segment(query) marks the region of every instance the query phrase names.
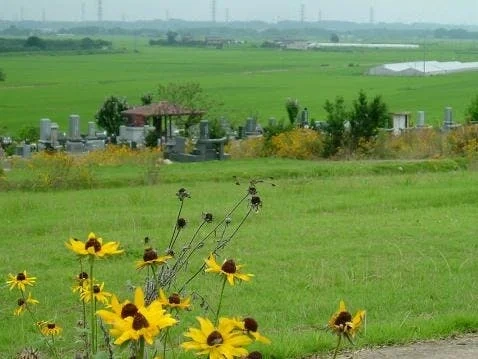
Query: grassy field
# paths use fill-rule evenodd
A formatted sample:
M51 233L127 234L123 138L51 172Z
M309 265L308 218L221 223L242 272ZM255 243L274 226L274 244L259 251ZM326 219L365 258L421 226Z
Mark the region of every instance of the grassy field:
M16 191L0 192L3 213L0 219L2 231L0 272L5 276L25 270L38 278L34 293L41 303L37 312L42 319L55 319L65 330L59 343L64 357L71 357L75 342L75 324L81 312L80 302L70 289L79 266L74 256L63 245L70 235L84 240L90 230L96 232L108 240L120 241L125 250L124 256L97 263L98 280L105 281L107 290L127 298L129 285L141 285L145 274L134 271L134 262L142 256L142 239L148 235L158 247L164 247L170 235L178 206L175 194L180 187L185 187L193 194L182 212L188 222L186 238L191 235L201 220L201 213L207 211L219 218L246 192L247 180L237 187L231 179L233 174L242 178L274 176L275 187L265 183L257 185L264 206L247 221L235 240L223 251L223 255L246 265L246 272L256 274L251 283L225 289L222 314L252 316L259 321L261 333L272 339L272 346L256 345L252 348L260 350L269 358L298 358L310 353L331 351L336 339L322 329L343 298L351 311L367 309L367 327L357 341L359 347L404 342L476 330L478 326L476 274L477 270L476 213L478 200L477 173L438 162L342 162L329 163L285 160L253 160L173 165L160 169L161 181L158 185L70 191L24 192ZM6 359L26 345L41 346L27 316L22 319L13 317L17 294L4 287L0 292L0 352ZM210 299L212 307L216 306L220 283L213 277L200 275L193 286ZM178 336L201 310L198 303L175 332ZM191 273L202 262L200 255L191 265ZM240 211L248 210L245 204Z
M124 53L100 55L48 54L5 54L0 57L0 66L7 75L7 81L0 83L0 130L4 133L15 133L24 125L38 125L40 118L49 118L59 123L66 132L68 115L75 113L81 115L83 132L106 97L110 95L126 96L130 104L138 104L141 95L147 92L155 93L158 83L194 81L200 83L209 95L225 105L217 111L237 124L242 124L247 116L256 115L265 126L270 116L283 120L286 116L284 104L288 97L297 98L302 106L307 106L313 119L324 119L323 102L342 95L349 104L356 98L359 90L363 88L369 96L382 95L392 111L411 111L414 116L418 110L426 111L428 124L442 123L444 106L453 106L456 121L463 122L465 109L475 95L478 72L431 77L401 78L364 76L365 71L373 66L389 62L433 60L476 61L477 48L474 42L427 44L424 50L365 50L306 52L259 49L251 47L210 49L149 47L145 38L137 40L135 46L132 38L112 38L116 47L131 50Z

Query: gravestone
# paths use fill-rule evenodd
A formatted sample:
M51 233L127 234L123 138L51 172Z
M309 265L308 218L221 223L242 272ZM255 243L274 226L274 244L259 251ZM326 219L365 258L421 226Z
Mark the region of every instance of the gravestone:
M252 117L248 117L246 121L245 131L246 135L252 134L256 134L256 119Z
M96 138L96 123L92 121L89 121L88 124L88 133L87 137L93 139L91 138Z
M58 140L59 134L59 125L56 123L51 123L50 132L50 144L52 148L56 148L59 144Z
M201 120L199 124L199 138L202 139L209 139L209 125L208 120Z
M81 140L80 129L80 116L78 115L74 115L74 114L69 116L69 135L68 139L72 141L76 141Z
M51 120L46 118L40 120L40 141L45 142L49 142L51 139Z
M425 125L425 112L423 111L418 111L417 122L417 127L424 127Z
M445 109L444 116L444 120L443 127L445 128L449 128L453 127L453 123L452 108L450 107L446 107Z

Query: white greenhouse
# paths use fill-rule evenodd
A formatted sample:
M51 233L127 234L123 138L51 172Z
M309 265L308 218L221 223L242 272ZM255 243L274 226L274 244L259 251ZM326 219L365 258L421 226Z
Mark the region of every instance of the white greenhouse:
M415 62L409 62L385 64L372 68L368 72L369 75L389 76L420 76L439 75L459 72L468 71L478 71L478 62L466 62L452 61L448 62L430 61L417 61Z

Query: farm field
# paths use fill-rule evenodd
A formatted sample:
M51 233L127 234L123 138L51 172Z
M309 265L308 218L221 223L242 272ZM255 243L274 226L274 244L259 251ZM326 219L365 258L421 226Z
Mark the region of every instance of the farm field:
M7 80L0 83L0 131L14 135L23 125L37 125L41 118L50 118L66 130L68 115L75 113L81 115L83 132L106 97L110 95L125 96L130 104L139 104L141 95L148 92L155 93L159 83L180 82L198 82L208 94L224 106L214 109L210 116L224 115L233 123L241 125L248 116L254 115L266 126L269 116L280 120L286 118L285 101L288 97L297 98L301 105L309 109L311 118L319 120L325 117L324 102L342 95L350 105L362 88L370 96L381 95L392 111L410 111L415 118L417 110L425 110L427 124L440 124L443 120L443 109L447 106L453 107L456 122L463 122L466 107L477 92L478 72L462 73L445 76L402 78L365 76L366 69L380 64L391 62L432 60L451 61L476 61L478 48L475 42L447 42L426 44L425 48L406 50L361 49L334 51L288 51L255 48L249 45L220 49L150 47L145 38L112 38L115 47L128 49L125 53L85 55L63 54L4 54L0 56L0 64L7 76Z
M232 243L222 251L223 258L233 258L246 265L245 272L255 274L252 282L225 289L222 311L224 315L254 316L260 324L260 332L273 340L270 346L255 344L251 349L260 350L269 358L298 358L309 354L330 352L336 344L335 336L323 330L342 298L353 313L359 309L367 309L367 324L357 339L357 347L399 343L474 331L478 326L478 316L475 303L478 290L475 274L477 270L476 214L478 199L478 172L449 166L448 161L396 162L317 162L267 159L171 165L160 169L160 182L153 186L129 186L83 190L18 191L0 192L0 198L4 211L0 219L2 231L0 274L16 273L25 270L38 279L33 291L39 301L38 314L43 319L56 320L65 330L57 343L64 357L73 357L77 333L75 327L82 308L77 296L70 291L79 268L74 255L63 245L71 236L84 240L91 230L108 240L119 241L125 250L124 255L98 262L96 272L106 289L124 298L129 296L131 285L142 285L145 273L134 270L134 262L142 257L144 236L148 236L161 249L169 239L178 209L176 193L181 186L187 188L192 196L186 202L182 214L188 221L185 236L191 235L201 222L201 212L212 212L219 220L247 190L247 178L273 176L274 187L267 182L257 184L263 206L247 220ZM26 345L42 347L27 315L19 318L12 315L17 295L4 286L0 294L3 305L0 309L0 357L11 357ZM220 284L214 276L199 275L192 287L210 298L212 308L216 303ZM179 337L195 316L204 314L198 303L173 334ZM192 274L209 250L205 249L190 265ZM238 176L240 185L235 184L232 175ZM185 358L193 358L194 354L180 354ZM248 211L245 203L239 211Z

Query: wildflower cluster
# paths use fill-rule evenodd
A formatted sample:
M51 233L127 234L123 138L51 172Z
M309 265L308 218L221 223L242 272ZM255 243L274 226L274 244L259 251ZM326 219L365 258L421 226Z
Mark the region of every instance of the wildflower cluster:
M42 336L51 353L54 358L59 358L58 354L54 346L55 337L61 333L62 328L53 321L37 321L36 316L35 306L39 304L39 301L33 297L31 290L35 285L37 278L29 275L26 270L15 275L9 273L6 283L9 287L10 291L17 289L20 293L16 307L13 312L13 316L23 316L27 311L30 315L34 325Z

